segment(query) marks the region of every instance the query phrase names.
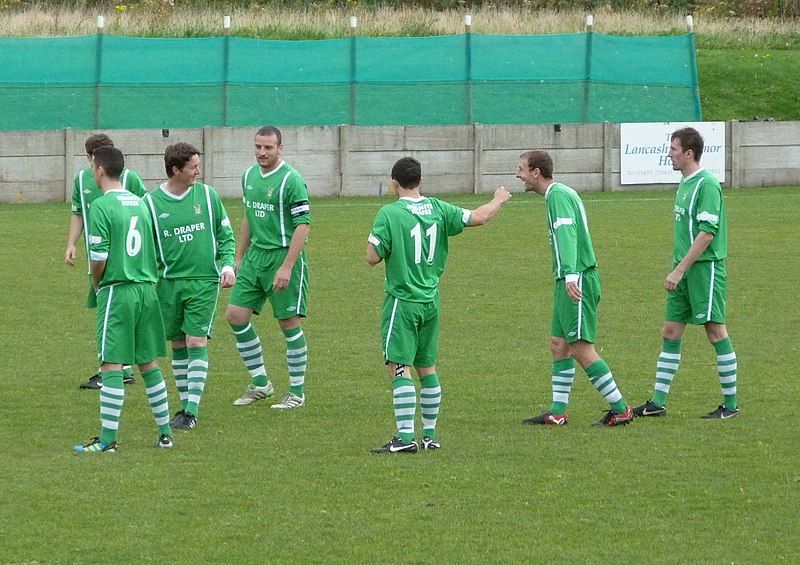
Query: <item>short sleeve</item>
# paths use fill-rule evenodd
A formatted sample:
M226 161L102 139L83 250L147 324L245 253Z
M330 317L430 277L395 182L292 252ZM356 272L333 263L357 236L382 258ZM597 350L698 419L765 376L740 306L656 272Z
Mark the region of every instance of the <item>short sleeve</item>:
M294 225L311 223L310 207L309 203L307 186L305 181L298 173L293 173L287 182L286 193L287 196L286 201Z
M138 174L132 170L126 169L124 173L126 176L123 185L124 188L135 195L143 198L147 192L144 182Z
M90 260L96 262L107 261L110 244L110 232L108 218L102 206L95 205L91 208L89 216L89 233L88 237L90 256Z
M368 237L368 242L373 245L378 255L382 258L388 257L391 251L391 238L389 218L384 207L377 214L371 231Z
M463 232L464 228L468 226L471 220L471 211L463 208L458 207L443 201L439 201L443 215L445 224L446 232L448 236L454 236Z
M75 177L71 200L71 214L76 215L82 216L83 214L81 197L80 190L80 176L83 172L81 170Z
M720 225L720 220L722 205L722 199L721 188L718 182L705 178L702 182L695 207L695 219L698 224L699 230L713 235L717 235Z

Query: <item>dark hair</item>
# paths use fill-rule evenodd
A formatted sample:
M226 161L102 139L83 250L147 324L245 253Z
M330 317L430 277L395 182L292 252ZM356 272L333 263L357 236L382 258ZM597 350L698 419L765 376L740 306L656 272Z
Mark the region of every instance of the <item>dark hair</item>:
M394 165L391 172L391 178L397 182L403 189L412 189L418 187L421 181L421 166L418 160L411 157L405 157L398 160Z
M93 156L93 161L96 167L102 167L109 178L115 179L119 178L125 165L124 160L124 156L120 150L112 146L102 146L95 149Z
M282 135L280 130L274 126L268 125L262 127L256 132L256 136L269 136L273 135L276 136L278 145L282 145Z
M173 167L178 167L178 169L182 169L194 155L199 155L200 153L196 147L186 142L179 142L168 146L165 150L164 158L166 173L169 178L174 177Z
M526 159L528 164L529 170L532 171L537 167L540 171L541 175L546 179L553 179L553 163L552 159L546 151L540 150L533 150L531 151L527 151L520 155L520 159Z
M108 135L104 134L94 134L87 138L85 142L85 148L86 152L89 156L93 156L95 150L101 147L113 147L114 143Z
M690 127L686 127L675 131L671 136L671 140L679 140L681 147L684 152L690 149L693 151L695 162L699 162L703 152L704 146L704 142L702 136L696 129Z

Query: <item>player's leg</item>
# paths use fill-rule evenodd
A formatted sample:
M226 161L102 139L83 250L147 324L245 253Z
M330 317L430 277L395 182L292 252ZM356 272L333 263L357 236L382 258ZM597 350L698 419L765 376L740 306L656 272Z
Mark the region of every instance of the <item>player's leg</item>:
M172 447L172 432L169 420L169 411L167 390L163 375L156 359L166 354L164 325L158 298L152 285L143 283L135 285L127 285L135 288L141 304L135 328L135 357L141 373L150 407L156 423L158 437L156 445L165 448Z
M172 356L171 367L174 381L180 398L181 408L173 419L173 424L178 423L182 418L185 410L188 397L188 383L187 379L188 365L188 353L186 347L185 334L182 330L183 319L184 315L182 286L183 281L168 279L159 279L156 290L163 322L166 339L171 341Z
M718 375L723 397L723 403L716 409L703 417L707 419L726 419L740 415L737 400L737 358L725 324L726 318L726 269L724 261L709 261L702 265L705 269L699 273L701 280L695 285L700 292L698 298L706 301L701 304L708 320L704 325L707 336L715 349ZM701 284L708 280L708 284Z
M218 281L197 280L186 280L184 284L184 290L190 294L183 299L183 321L181 329L185 336L187 351L187 393L183 416L174 426L180 429L190 429L196 426L200 402L203 395L208 374L208 359L207 342L212 333L213 322L220 290L220 285Z
M420 382L420 406L422 418L423 433L422 448L428 450L440 449L441 445L437 438L436 427L442 400L442 392L440 380L437 374L436 363L438 356L438 342L440 330L440 308L438 299L425 305L425 321L419 332L417 351L414 363Z
M619 389L612 372L605 360L598 355L594 346L597 324L597 314L601 293L601 288L599 274L596 268L591 268L580 274L578 282L582 297L577 303L567 296L568 302L561 303L562 319L567 332L567 340L570 344L570 353L575 360L584 370L593 386L609 404L610 408L604 417L596 422L596 425L614 426L628 424L633 418L632 408L628 406Z
M290 382L289 390L278 403L271 405L276 409L291 409L300 407L305 404L304 386L307 363L307 343L300 322L300 317L294 316L286 319L279 319L278 323L286 342L286 352L287 366Z
M260 282L261 278L258 271L259 265L253 261L252 257L263 253L250 247L237 276L237 283L232 287L226 312L226 319L233 331L239 353L250 374L251 380L243 395L234 401L235 405L244 406L274 395L274 389L269 380L263 357L263 353L260 339L251 323L253 313L259 314L268 294Z
M89 377L86 381L82 382L79 386L80 389L98 390L102 388L101 371L99 365L97 371L97 372ZM86 307L92 309L96 308L97 304L97 294L94 288L94 286L91 280L89 280L89 285L86 303Z
M650 399L643 404L634 408L634 414L639 417L644 416L658 417L666 414L666 401L680 364L681 356L681 342L686 324L692 320L692 310L686 278L684 277L675 290L667 294L665 306L665 316L662 331L662 347L657 361L654 384L654 389Z
M303 252L294 265L288 287L280 291L270 291L268 295L273 311L286 341L286 355L290 384L289 390L278 403L271 406L277 409L288 409L300 407L305 403L304 387L308 360L308 351L305 335L301 326L301 319L305 317L308 291L308 266ZM284 261L285 251L274 253L271 271L275 272Z
M548 410L529 418L523 419L523 424L544 425L567 425L568 417L566 410L575 373L574 360L570 355L566 332L561 320L563 295L566 295L564 280L559 280L554 286L554 293L549 344L553 360L551 370L552 403Z
M387 443L372 450L375 453L416 453L418 449L414 434L414 423L416 408L416 390L410 374L410 368L416 356L418 335L416 319L419 307L417 304L400 300L387 294L382 308L381 325L382 345L388 373L392 387L392 403L398 435Z
M100 409L101 431L98 437L94 438L85 444L73 447L76 452L83 453L116 451L120 416L124 403L124 387L122 373L122 363L132 363L135 358L134 332L136 306L130 298L127 285L114 285L102 288L98 294L98 306L96 312L96 325L97 347L102 385L100 391Z

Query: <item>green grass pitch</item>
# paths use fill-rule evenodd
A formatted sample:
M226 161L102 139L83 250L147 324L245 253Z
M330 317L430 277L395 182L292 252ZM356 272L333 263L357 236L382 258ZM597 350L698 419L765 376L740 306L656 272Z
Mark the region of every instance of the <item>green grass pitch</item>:
M698 419L721 401L713 351L700 328L689 328L667 416L613 429L590 428L606 407L581 370L577 372L567 428L523 428L520 420L547 407L550 400L548 336L552 285L542 197L516 194L490 225L455 237L441 287L443 322L439 366L444 394L440 424L441 452L394 456L371 455L369 449L386 441L393 433L389 383L381 362L378 329L384 267L368 268L363 251L374 214L385 199L315 199L308 252L311 270L307 407L278 414L265 402L244 409L231 404L249 380L222 314L229 292L223 292L210 353L211 367L197 430L177 433L174 450L156 450L154 425L140 381L127 389L118 454L74 456L71 446L99 432L97 393L76 388L96 368L93 313L84 308L86 281L83 267L67 268L62 259L69 215L67 204L0 206L2 305L0 312L0 486L0 562L264 561L570 562L800 562L800 471L798 465L800 330L798 228L799 188L729 191L729 327L738 356L741 418L723 422ZM649 398L659 346L664 294L662 283L671 265L671 191L584 194L603 281L597 349L611 365L624 396L634 405ZM270 373L280 396L288 386L282 337L271 316L256 318ZM453 203L475 208L485 197L452 196ZM237 230L242 218L241 204L225 201ZM179 404L167 368L172 413Z

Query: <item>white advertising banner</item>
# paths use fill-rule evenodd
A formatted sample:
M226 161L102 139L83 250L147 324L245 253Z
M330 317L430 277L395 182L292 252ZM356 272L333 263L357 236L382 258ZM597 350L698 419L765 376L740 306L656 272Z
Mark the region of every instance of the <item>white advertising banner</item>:
M725 182L725 122L665 122L661 123L620 123L621 145L620 150L621 184L677 184L681 178L681 172L672 170L671 160L668 156L671 135L674 131L683 127L692 127L699 131L704 140L704 149L700 162L703 167L708 170L721 182Z

